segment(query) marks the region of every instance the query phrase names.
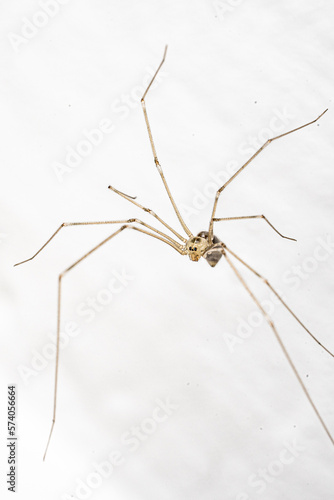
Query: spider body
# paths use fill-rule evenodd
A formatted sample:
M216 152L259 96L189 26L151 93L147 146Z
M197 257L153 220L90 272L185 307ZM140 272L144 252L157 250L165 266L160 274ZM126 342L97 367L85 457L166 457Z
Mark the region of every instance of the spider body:
M224 254L224 249L225 245L213 234L212 242L210 245L209 238L209 232L205 231L201 231L197 236L189 238L185 246L185 251L191 260L197 262L201 257L205 258L211 267L215 267L215 266Z

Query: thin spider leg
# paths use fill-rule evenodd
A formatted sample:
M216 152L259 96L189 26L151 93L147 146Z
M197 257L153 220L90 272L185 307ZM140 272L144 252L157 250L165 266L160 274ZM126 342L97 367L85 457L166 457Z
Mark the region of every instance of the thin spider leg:
M109 185L108 188L135 205L140 208L154 217L168 229L178 238L182 241L184 242L188 241L183 237L176 231L164 221L152 210L143 206L137 202L135 201L136 197L133 197L126 194Z
M303 125L298 127L279 135L267 140L251 157L251 158L246 161L230 178L221 188L219 188L216 194L211 217L209 228L209 243L212 243L213 233L213 224L215 216L218 201L221 193L232 180L243 170L250 164L253 159L259 155L261 151L262 151L272 142L276 140L292 133L310 125L314 123L322 117L326 113L327 109L321 113L316 119L309 122Z
M65 223L67 222L62 223L49 239L46 242L33 256L25 260L14 265L14 267L27 262L35 258L51 241L58 233L63 227L83 225L97 225L125 223L136 222L142 225L159 234L170 241L176 248L181 248L180 244L164 233L163 233L151 226L138 219L130 219L126 220L105 221L89 222L77 222Z
M129 225L124 225L113 233L76 261L59 275L58 282L58 297L57 320L56 354L54 393L53 412L52 424L45 451L43 458L44 461L45 459L49 445L53 431L56 419L57 396L58 384L59 351L60 333L61 309L61 294L62 278L71 270L106 243L119 234L125 229L133 229L142 233L146 234L166 243L183 255L183 252L176 247L171 243L158 235L137 227Z
M164 237L158 235L142 229L138 227L134 226L126 226L127 228L132 229L134 230L153 237L167 244L173 248L177 251L182 255L185 255L186 253L184 249L181 245L177 243L173 240L165 235L164 236ZM153 228L151 229L153 229L158 233L162 235L165 233L160 233L160 232ZM151 228L148 224L144 224L146 227ZM137 221L134 219L132 219L132 221ZM168 239L167 241L166 236ZM170 241L169 240L172 240L172 242Z
M301 321L272 286L266 278L264 277L250 266L227 247L225 245L225 249L242 264L247 268L254 274L264 282L280 301L284 306L297 321L319 346L323 348L327 353L334 357L334 354L321 343L310 331Z
M185 223L179 211L173 198L164 175L163 171L158 159L153 139L151 128L149 123L148 116L146 108L145 98L159 71L164 63L167 51L167 47L166 45L162 60L151 80L143 95L141 99L141 103L143 111L147 129L152 150L155 164L158 171L162 180L166 190L169 198L173 206L175 212L184 230L189 237L193 236L191 232Z
M334 440L326 425L321 416L299 374L284 344L280 337L270 316L266 312L261 305L259 301L252 292L243 278L239 272L225 253L224 255L228 263L242 284L253 300L261 311L269 325L272 329L277 340L288 362L302 388L304 393L312 407L318 418L323 428L324 429L333 445L334 445Z
M278 231L269 221L264 215L252 215L250 216L245 216L231 217L219 218L215 218L214 217L213 222L226 221L232 220L251 219L260 218L265 220L268 224L277 234L283 238L288 239L293 241L297 241L296 239L289 237L285 236Z
M172 247L179 251L179 253L182 253L183 249L182 245L166 234L157 229L150 225L136 218L132 218L134 219L129 219L124 222L129 223L136 223L141 225L160 235L162 240L163 241L170 244ZM148 233L146 234L150 234L152 233Z

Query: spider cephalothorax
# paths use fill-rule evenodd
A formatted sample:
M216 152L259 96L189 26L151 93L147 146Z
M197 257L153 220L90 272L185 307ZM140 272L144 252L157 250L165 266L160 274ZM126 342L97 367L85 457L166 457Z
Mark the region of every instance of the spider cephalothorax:
M203 255L207 249L209 245L207 240L203 237L197 236L195 237L191 237L186 243L186 252L191 260L197 262Z
M198 261L202 257L204 257L210 265L211 267L215 267L218 262L224 253L224 249L225 245L215 236L213 235L212 244L209 243L209 233L206 231L201 231L196 237L192 237L187 241L186 246L186 251L192 261Z

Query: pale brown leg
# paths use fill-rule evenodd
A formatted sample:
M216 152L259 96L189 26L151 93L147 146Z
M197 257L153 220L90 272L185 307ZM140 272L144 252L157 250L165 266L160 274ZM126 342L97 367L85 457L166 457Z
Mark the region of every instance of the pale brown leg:
M227 186L241 171L245 169L247 165L249 165L254 158L259 155L259 153L273 141L292 133L314 123L322 117L327 110L327 108L324 112L319 115L316 119L301 126L279 135L267 140L251 157L247 162L240 167L222 187L218 190L216 194L211 217L209 228L209 242L212 243L213 233L213 224L215 216L218 200L222 192Z
M108 188L135 205L140 208L154 217L168 229L178 238L182 241L186 243L187 239L183 237L176 231L164 221L154 212L152 210L141 205L137 202L135 201L136 197L133 197L122 192L113 187L114 186L109 185Z
M261 305L259 301L252 292L237 269L225 253L225 258L244 287L258 307L261 311L269 325L272 329L277 340L289 364L302 388L304 393L312 407L318 418L321 424L328 436L332 444L334 445L334 440L319 412L313 401L296 368L280 337L270 316L266 312Z
M228 217L222 218L215 218L214 217L213 222L226 221L233 220L250 219L254 219L259 218L264 219L273 230L279 235L283 238L288 239L293 241L297 241L296 239L282 235L269 221L264 215L252 215L250 216Z
M253 273L264 282L280 301L284 306L297 321L319 346L323 348L328 354L334 357L334 354L323 345L309 330L301 321L275 290L266 278L264 278L261 274L256 271L227 247L225 247L225 251L226 250Z
M105 221L91 222L75 222L65 223L67 222L62 223L49 239L46 242L33 256L25 260L14 265L14 267L29 261L35 258L51 241L58 233L63 227L85 225L94 225L117 224L122 224L127 223L136 222L146 227L160 235L169 240L173 247L178 250L181 250L181 245L170 237L164 233L163 233L151 226L138 219L130 219L126 220Z
M164 175L163 171L158 159L148 118L146 107L145 98L149 90L157 75L165 60L167 49L166 45L162 61L156 71L142 97L141 102L147 129L151 146L155 164L158 171L163 182L169 198L173 206L175 212L179 220L181 225L189 238L193 236L191 232L185 223L179 211L173 198Z
M94 252L117 235L127 228L136 230L137 231L146 234L166 243L171 246L178 251L170 242L164 239L158 235L134 226L124 225L101 242L75 262L69 267L59 275L58 282L58 298L57 321L56 353L55 377L54 394L53 415L51 428L44 455L43 460L45 460L46 454L48 449L52 434L56 419L57 392L58 384L59 351L60 333L61 307L61 291L62 279L66 274Z

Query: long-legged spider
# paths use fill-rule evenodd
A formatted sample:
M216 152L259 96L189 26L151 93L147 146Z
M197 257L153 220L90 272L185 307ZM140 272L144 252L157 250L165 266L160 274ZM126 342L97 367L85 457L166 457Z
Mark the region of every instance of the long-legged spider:
M267 140L229 179L216 193L211 218L209 224L208 231L201 231L198 235L194 236L184 221L179 211L168 186L162 168L158 159L148 118L145 100L147 94L165 60L167 50L166 46L162 60L143 95L141 102L155 164L177 217L186 236L180 234L150 209L141 205L132 197L110 186L108 188L149 214L157 220L174 235L174 238L137 218L121 220L90 222L78 222L62 223L54 233L38 251L32 257L14 265L19 265L31 260L41 252L63 227L79 225L122 224L119 228L66 269L59 275L58 287L57 333L53 415L51 428L43 460L46 455L55 423L56 414L59 358L59 349L61 310L61 289L63 276L103 245L126 229L132 229L153 237L167 244L183 256L188 255L191 260L196 262L203 258L208 262L211 267L215 267L219 261L223 257L262 313L273 332L282 350L302 389L333 445L334 439L321 416L299 374L271 318L266 312L257 298L253 293L236 267L230 257L234 258L264 282L267 287L271 290L283 305L313 339L330 355L334 357L333 353L329 350L312 334L275 290L266 278L255 270L231 250L213 234L213 227L215 222L230 220L251 219L262 218L281 238L294 239L283 235L274 227L264 215L253 215L237 217L217 218L216 213L219 198L224 189L272 142L314 123L323 116L327 109L315 119L303 125Z

